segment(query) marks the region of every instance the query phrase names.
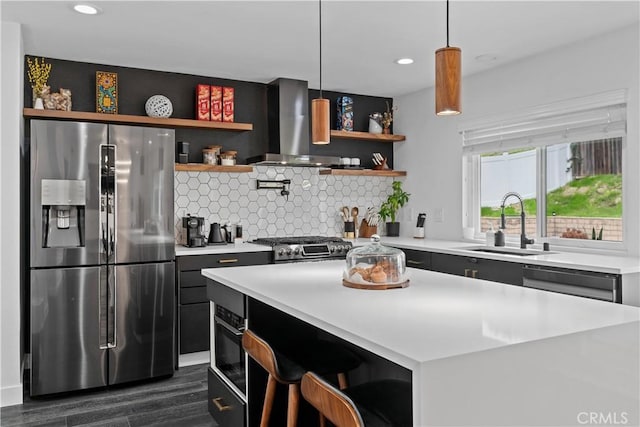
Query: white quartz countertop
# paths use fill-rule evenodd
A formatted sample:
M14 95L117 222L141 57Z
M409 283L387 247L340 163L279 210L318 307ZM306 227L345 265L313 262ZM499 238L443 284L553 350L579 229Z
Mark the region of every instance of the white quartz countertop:
M633 307L480 280L410 268L410 286L404 289L382 290L361 290L342 286L343 261L312 262L202 270L204 276L219 282L410 369L425 362L576 333L640 320L640 308Z
M560 248L552 248L552 252L545 254L523 256L471 251L465 248L481 246L476 242L468 242L409 238L403 237L381 237L381 243L395 247L479 258L499 260L527 264L574 269L607 273L620 274L640 273L640 258L589 253L567 252ZM245 243L210 246L199 248L190 248L180 245L175 246L176 256L200 255L232 253L271 251L271 247L244 242ZM350 240L356 246L364 245L369 243L369 239L363 239Z
M269 252L273 249L268 246L249 243L237 243L222 245L214 245L196 248L189 248L182 245L175 245L175 255L178 256L201 255L209 255L233 253L260 252Z
M546 254L522 256L516 255L468 251L463 248L483 246L477 242L467 242L409 238L405 237L382 237L380 243L395 247L435 252L479 258L499 260L545 266L576 269L617 274L640 273L640 258L619 256L605 255L590 253L567 252L563 249L552 247L550 253ZM358 239L353 241L354 245L363 245L368 243L370 239Z

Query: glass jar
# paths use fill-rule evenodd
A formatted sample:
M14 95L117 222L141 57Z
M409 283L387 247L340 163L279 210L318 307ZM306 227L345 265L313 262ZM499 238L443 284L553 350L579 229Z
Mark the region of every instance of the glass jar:
M203 149L203 161L205 164L214 165L218 164L218 157L220 153L221 146L213 145Z
M406 270L406 258L404 252L398 249L381 245L379 236L375 233L371 238L371 243L364 246L354 248L348 252L346 259L346 268L343 275L343 285L350 287L368 289L385 289L408 286L409 279Z
M236 159L237 151L228 151L220 153L221 165L231 166L236 164Z

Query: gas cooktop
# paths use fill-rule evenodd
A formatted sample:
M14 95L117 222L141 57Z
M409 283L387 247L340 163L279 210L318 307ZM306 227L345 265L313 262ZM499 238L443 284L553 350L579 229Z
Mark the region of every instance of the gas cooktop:
M345 258L347 253L352 247L352 243L336 237L312 236L296 236L292 237L277 237L257 238L252 243L270 246L273 248L274 258L274 262L284 262L340 258Z

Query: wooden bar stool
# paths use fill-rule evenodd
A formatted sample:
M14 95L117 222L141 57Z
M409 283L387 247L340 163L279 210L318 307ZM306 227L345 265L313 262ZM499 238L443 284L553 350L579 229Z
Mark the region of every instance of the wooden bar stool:
M305 399L337 427L410 427L412 423L412 402L411 385L408 381L392 380L380 380L339 390L312 372L306 372L301 381L301 392Z
M346 384L345 372L355 368L360 364L360 360L351 352L336 344L328 342L316 342L312 345L300 345L286 355L273 348L264 340L250 330L245 330L242 339L243 346L248 355L267 371L268 378L261 419L260 427L268 427L277 383L288 385L287 427L295 427L298 413L300 388L300 382L305 372L313 368L322 374L338 374L340 384Z

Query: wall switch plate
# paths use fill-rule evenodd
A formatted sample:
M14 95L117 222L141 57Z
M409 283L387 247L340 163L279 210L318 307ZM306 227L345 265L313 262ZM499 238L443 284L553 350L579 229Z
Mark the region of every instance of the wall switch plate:
M435 208L433 209L432 218L433 222L440 223L442 223L444 214L443 212L443 208Z

